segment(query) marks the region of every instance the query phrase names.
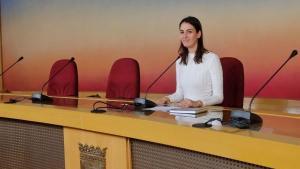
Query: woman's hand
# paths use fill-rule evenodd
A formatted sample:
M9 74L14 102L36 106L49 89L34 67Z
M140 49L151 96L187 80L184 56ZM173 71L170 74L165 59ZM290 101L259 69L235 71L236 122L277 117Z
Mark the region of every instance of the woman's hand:
M168 97L164 97L159 99L156 101L156 104L160 105L169 104L171 103L170 99Z
M202 101L198 100L200 101L194 101L189 99L185 99L176 104L181 107L202 107L203 105Z

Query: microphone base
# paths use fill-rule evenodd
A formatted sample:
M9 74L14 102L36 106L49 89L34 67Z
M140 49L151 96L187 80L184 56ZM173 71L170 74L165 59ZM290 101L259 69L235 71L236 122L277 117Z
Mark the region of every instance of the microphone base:
M146 108L151 108L157 106L157 104L150 100L143 98L135 98L134 100L134 104L135 108L139 109Z
M53 99L48 96L44 95L41 93L33 93L32 96L32 103L48 104L51 104L53 101Z
M257 129L259 130L261 128L263 121L261 117L256 114L249 111L241 110L233 110L231 111L230 120L230 124L232 127L236 127L240 129Z

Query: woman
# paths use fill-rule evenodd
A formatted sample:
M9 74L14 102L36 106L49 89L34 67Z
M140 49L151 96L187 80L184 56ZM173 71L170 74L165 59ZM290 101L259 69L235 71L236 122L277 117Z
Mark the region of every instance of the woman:
M174 102L181 107L200 107L209 105L213 105L217 104L222 103L223 99L223 76L222 69L219 57L215 54L209 51L204 47L203 42L203 36L202 27L200 22L197 18L189 16L185 18L181 21L179 25L180 35L181 44L178 52L181 58L176 61L176 92L171 95L163 97L156 102L159 104L168 104Z

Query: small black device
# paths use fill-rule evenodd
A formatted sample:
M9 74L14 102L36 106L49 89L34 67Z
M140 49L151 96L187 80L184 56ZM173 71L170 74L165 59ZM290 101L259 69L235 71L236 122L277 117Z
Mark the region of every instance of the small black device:
M9 104L13 104L18 102L18 100L10 98L9 101L4 102L4 103Z
M199 128L207 128L213 126L206 123L196 123L192 125L192 127Z
M99 109L94 109L90 111L92 112L90 113L105 113L106 111L107 110Z
M216 120L220 122L222 122L222 119L220 118L212 118L210 119L204 123L196 123L192 125L192 127L201 128L208 128L213 126L211 122L215 121Z

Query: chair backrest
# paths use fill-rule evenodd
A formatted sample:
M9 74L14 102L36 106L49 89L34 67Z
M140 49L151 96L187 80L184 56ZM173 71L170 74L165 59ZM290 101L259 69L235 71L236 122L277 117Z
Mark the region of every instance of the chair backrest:
M47 94L51 96L78 96L78 75L77 66L75 61L71 61L68 65L68 63L71 60L66 59L62 59L55 62L52 66L50 73L49 79L55 74L54 78L49 81L48 85ZM77 100L73 100L69 99L70 101L65 100L67 99L55 99L53 104L66 105L77 105ZM57 74L56 73L57 71L61 71ZM62 69L65 65L66 66L66 67Z
M243 108L244 90L244 70L242 62L235 58L229 57L220 58L223 71L223 85L224 99L222 104L220 105L226 107L230 107Z
M140 93L140 71L138 62L134 59L130 58L122 58L115 61L112 66L109 74L106 92L106 98L127 99L133 99L139 97Z

